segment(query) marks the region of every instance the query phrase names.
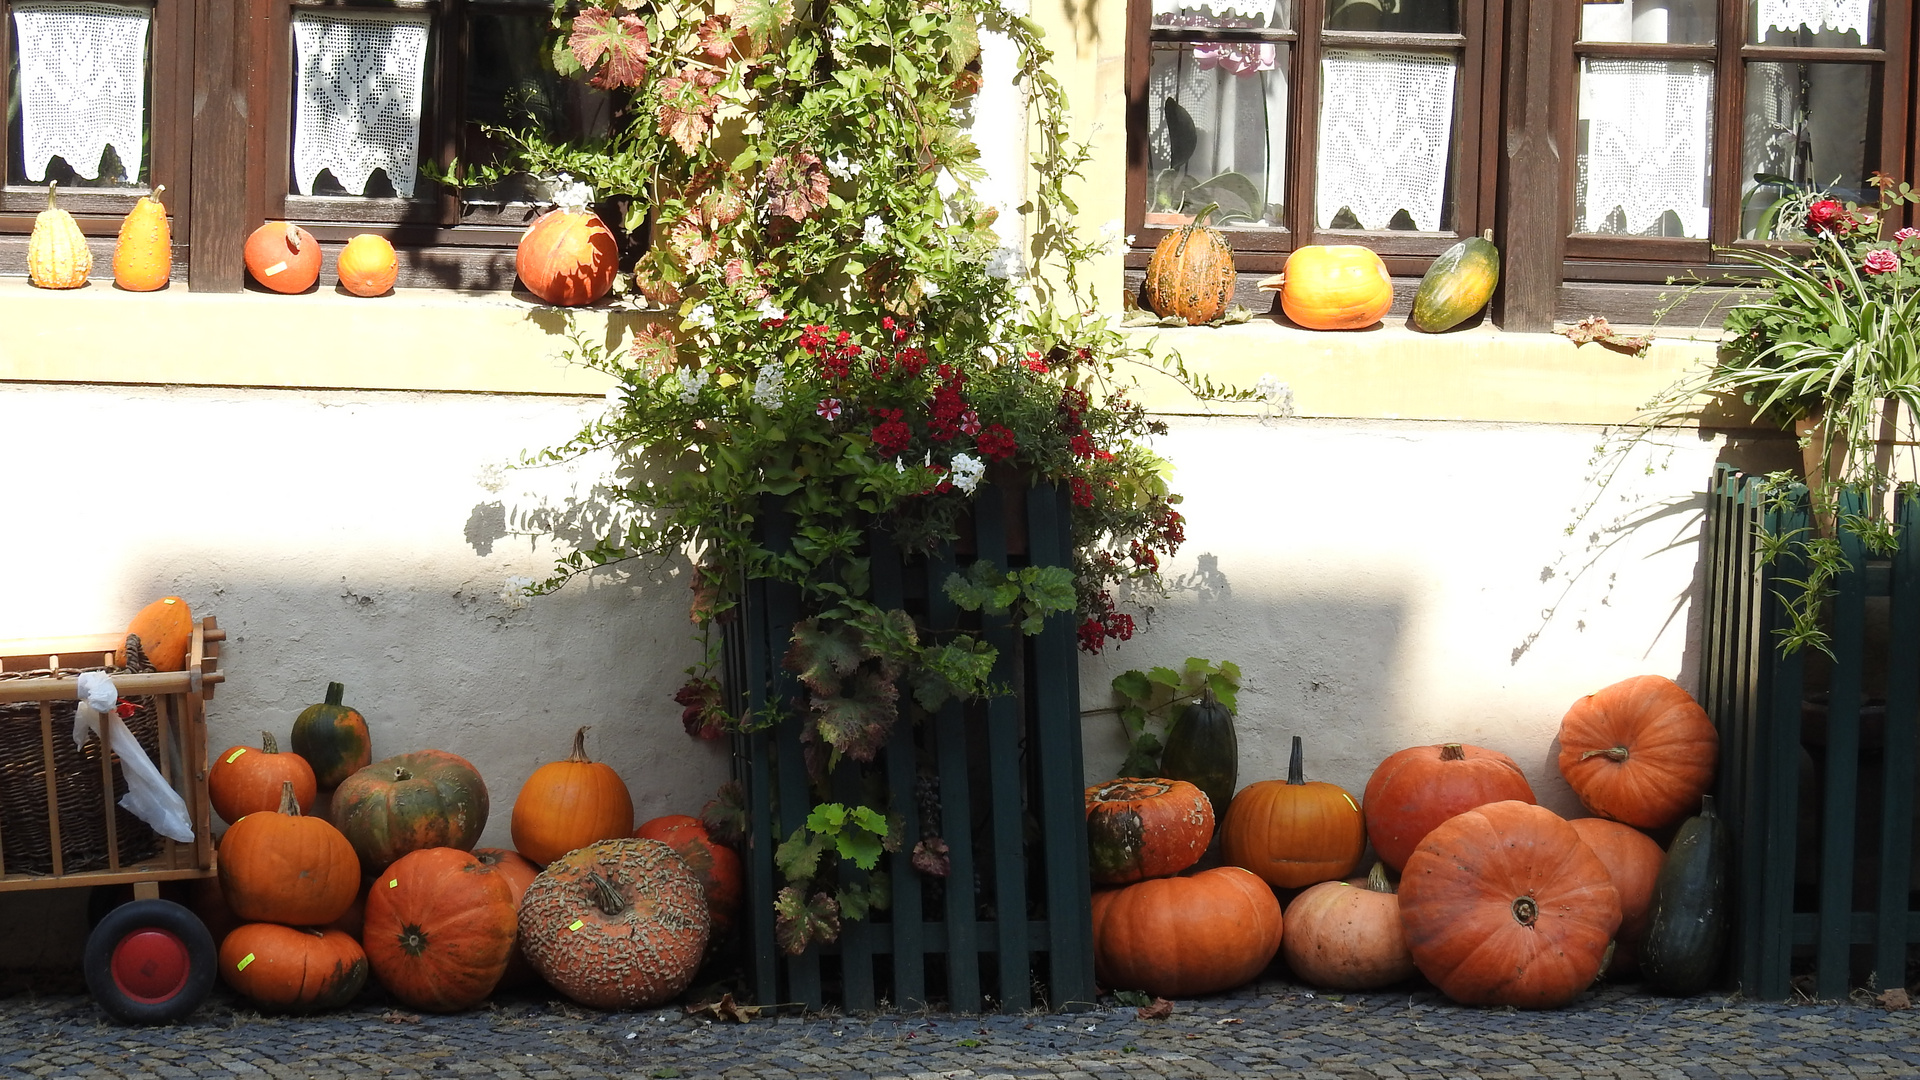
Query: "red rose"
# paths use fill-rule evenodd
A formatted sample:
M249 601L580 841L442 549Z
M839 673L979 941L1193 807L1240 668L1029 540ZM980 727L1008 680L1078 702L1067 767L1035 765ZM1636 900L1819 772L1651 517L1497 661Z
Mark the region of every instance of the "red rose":
M1881 248L1868 253L1863 258L1863 268L1870 274L1880 274L1893 272L1899 269L1899 257L1890 249Z
M1851 224L1850 217L1845 208L1839 201L1828 199L1814 203L1809 207L1807 224L1810 231L1818 233L1829 233L1843 230Z

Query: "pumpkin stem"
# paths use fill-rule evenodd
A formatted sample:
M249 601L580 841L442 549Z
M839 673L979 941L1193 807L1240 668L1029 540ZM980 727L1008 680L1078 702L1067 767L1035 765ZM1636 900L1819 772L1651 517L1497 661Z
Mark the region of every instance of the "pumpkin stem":
M1530 896L1523 895L1513 900L1511 908L1514 920L1523 926L1533 926L1538 918L1538 909L1536 901Z
M1370 891L1380 893L1393 894L1396 890L1387 875L1387 869L1383 862L1377 860L1367 875L1366 888Z
M279 811L283 815L294 817L302 816L301 814L291 781L283 781Z
M1176 256L1181 256L1194 231L1206 227L1205 218L1220 206L1217 201L1208 204L1197 213L1191 223L1180 230L1180 239L1175 250Z
M413 773L403 766L397 766L393 769L395 782L403 782L413 779Z
M579 727L574 737L572 753L568 760L573 763L591 763L591 759L587 756L584 745L584 738L591 725Z
M1448 743L1441 746L1440 761L1456 761L1465 759L1464 748L1461 743Z
M1703 795L1701 811L1699 817L1712 819L1717 817L1714 806L1714 798L1710 795Z
M48 184L48 210L55 209L55 193L57 186L57 181L50 180Z
M617 916L630 906L610 880L598 873L590 871L587 876L588 885L594 890L593 901L608 918Z
M344 689L343 684L336 682L329 682L324 703L330 706L339 706L343 703Z
M159 202L161 194L165 191L165 185L157 185L149 197L150 201Z
M1206 218L1213 212L1219 208L1219 203L1216 201L1208 204L1194 215L1193 227L1202 227L1206 225Z
M1493 242L1493 230L1490 228L1482 231L1482 238L1489 243Z
M1304 786L1302 738L1296 735L1292 739L1288 772L1286 784L1296 786Z
M301 250L301 242L298 229L292 222L287 222L285 228L286 243L290 251L297 253Z
M1627 761L1629 756L1629 750L1621 745L1602 750L1588 750L1581 755L1582 761L1595 756L1603 756L1616 763L1621 763Z
M271 733L263 730L261 733L261 749L263 753L271 755L279 753L277 741Z

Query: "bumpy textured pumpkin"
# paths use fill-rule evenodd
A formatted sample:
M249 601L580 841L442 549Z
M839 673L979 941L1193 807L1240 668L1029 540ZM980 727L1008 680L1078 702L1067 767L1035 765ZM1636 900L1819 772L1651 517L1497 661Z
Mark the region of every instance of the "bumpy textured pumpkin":
M1238 747L1233 712L1218 701L1210 688L1203 688L1200 699L1181 711L1167 734L1161 756L1160 772L1164 778L1188 781L1203 790L1215 811L1217 827L1237 789Z
M1287 780L1267 780L1250 785L1233 798L1222 829L1222 857L1227 863L1248 869L1277 889L1293 889L1341 878L1355 871L1366 845L1366 829L1361 809L1349 793L1333 783L1304 781L1301 738L1293 738Z
M347 839L324 819L301 816L290 783L285 783L279 810L250 813L233 824L221 838L218 868L225 903L241 921L321 926L338 918L351 907L360 884L361 865Z
M1658 844L1645 834L1624 824L1600 818L1579 818L1569 822L1606 868L1621 900L1622 920L1608 974L1615 976L1629 976L1639 971L1639 952L1650 920L1654 886L1664 860L1664 853Z
M618 248L610 229L592 212L557 208L538 219L523 235L516 252L516 272L529 291L547 303L564 307L589 304L609 291L618 268Z
M267 222L250 234L244 245L244 260L249 272L258 283L269 290L285 294L301 293L317 283L323 256L318 241L304 229L287 222Z
M250 923L235 928L220 942L219 969L227 984L263 1010L302 1013L343 1007L351 1002L365 986L369 967L364 950L355 939L342 931L291 927L269 923Z
M374 976L397 999L411 1008L443 1013L460 1011L477 1005L493 991L506 969L516 932L515 906L505 877L488 869L470 852L439 846L410 852L377 875L367 901L363 940Z
M291 735L291 748L312 766L319 787L323 790L332 790L348 777L371 763L371 744L367 721L357 711L343 704L344 686L338 682L329 682L324 703L308 706L296 718Z
M675 998L687 988L701 963L710 931L707 903L699 882L667 844L652 840L625 838L597 842L571 852L547 866L525 893L520 910L520 935L528 958L546 981L578 1003L605 1009L643 1009Z
M515 849L537 864L545 865L568 852L599 840L628 836L634 829L632 800L626 784L611 766L588 759L584 743L587 727L578 728L570 757L539 766L521 788L514 802L511 817L511 833Z
M737 924L744 897L744 873L739 855L731 848L714 840L705 824L690 815L667 815L641 824L633 833L636 838L659 840L672 848L700 881L707 900L712 927L711 942L730 941Z
M356 296L373 297L382 295L391 290L397 278L397 255L392 245L386 238L372 234L360 234L351 238L341 251L336 262L337 276L342 287Z
M1193 326L1208 323L1223 316L1232 298L1236 278L1231 245L1221 232L1204 224L1218 204L1209 205L1198 213L1192 222L1167 234L1157 244L1146 269L1142 287L1142 300L1157 315L1183 317Z
M27 254L27 270L30 284L41 288L56 289L78 288L86 284L92 265L92 255L72 215L55 205L56 184L48 183L48 208L37 215L29 240Z
M1155 778L1122 778L1086 789L1085 795L1092 881L1098 884L1119 885L1176 874L1197 862L1211 840L1215 822L1213 809L1205 794L1188 782Z
M1393 305L1392 280L1381 258L1370 249L1355 245L1311 245L1292 251L1280 276L1261 282L1262 287L1279 287L1282 310L1294 322L1309 329L1336 330L1365 328L1379 321Z
M1294 974L1310 985L1327 989L1358 990L1381 988L1412 977L1417 971L1402 928L1399 902L1382 863L1376 863L1367 878L1356 881L1326 881L1301 891L1285 909L1284 953Z
M1389 756L1375 770L1365 788L1363 806L1368 835L1378 856L1391 868L1399 871L1425 835L1437 825L1460 812L1491 802L1515 800L1531 803L1538 801L1519 766L1506 754L1469 745L1452 743L1408 748Z
M1455 244L1435 259L1422 279L1412 306L1411 321L1415 328L1430 333L1443 332L1465 321L1486 306L1498 282L1500 269L1499 254L1489 232L1483 237L1469 237Z
M539 867L515 851L497 848L475 848L473 855L487 871L497 874L508 883L515 909L517 927L517 913L526 889L539 873ZM499 983L503 987L523 986L536 982L539 976L525 955L516 933L516 941L510 953L507 967Z
M1598 815L1650 830L1672 825L1688 815L1712 785L1718 753L1718 734L1703 710L1686 691L1665 677L1648 675L1623 680L1575 702L1561 723L1559 769L1584 805Z
M1503 800L1461 813L1429 832L1409 859L1399 885L1402 919L1409 947L1420 972L1446 995L1464 1004L1506 1005L1521 1008L1552 1008L1565 1005L1595 980L1621 919L1620 901L1606 868L1569 824L1550 811L1527 802Z
M169 282L172 259L170 226L165 208L159 200L165 189L163 185L155 188L150 196L141 197L123 221L118 236L113 261L114 280L120 288L131 291L155 291Z
M334 793L331 814L370 872L377 872L411 851L446 846L469 852L477 842L489 816L489 795L479 772L464 758L442 750L424 750L387 758L353 774Z
M302 814L310 812L318 788L312 767L298 754L280 752L276 740L271 733L263 731L259 747L233 746L223 751L214 759L207 778L209 799L215 811L229 823L238 821L248 813L279 808L283 784L291 784L297 806Z
M193 631L193 618L188 604L179 596L169 596L153 602L137 613L128 625L127 634L139 637L143 653L155 671L179 671L185 669Z
M1185 997L1230 989L1254 979L1272 959L1282 943L1283 913L1270 888L1261 879L1238 867L1218 867L1186 877L1158 878L1118 889L1095 891L1092 910L1096 977L1103 987L1138 990L1164 997Z

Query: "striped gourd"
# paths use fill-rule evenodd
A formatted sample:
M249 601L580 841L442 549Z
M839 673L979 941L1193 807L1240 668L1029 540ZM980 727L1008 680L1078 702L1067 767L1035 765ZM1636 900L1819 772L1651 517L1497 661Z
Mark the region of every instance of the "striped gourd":
M1191 326L1209 323L1224 316L1233 294L1235 277L1231 245L1220 231L1203 224L1218 204L1209 204L1189 223L1161 238L1150 259L1142 286L1142 301L1157 315L1183 317Z

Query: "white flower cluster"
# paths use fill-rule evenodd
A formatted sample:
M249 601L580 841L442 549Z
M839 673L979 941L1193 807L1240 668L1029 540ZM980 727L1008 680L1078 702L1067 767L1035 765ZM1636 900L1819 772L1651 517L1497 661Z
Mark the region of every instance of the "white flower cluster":
M1098 235L1101 253L1110 255L1123 253L1126 249L1132 246L1136 238L1134 234L1123 234L1124 225L1121 219L1115 218L1103 224Z
M510 610L519 610L528 606L530 590L534 583L533 579L520 576L510 576L504 581L504 586L498 595L502 603Z
M588 184L574 182L570 174L562 172L553 179L553 202L561 209L576 213L584 211L594 200L594 192Z
M684 324L703 330L712 330L716 324L715 312L712 306L705 303L701 303L694 306L684 317Z
M993 250L985 269L987 275L997 279L1006 280L1022 276L1025 272L1024 257L1018 248L1008 245L1003 245Z
M776 321L784 319L787 313L769 297L762 297L756 310L756 315L763 321Z
M1271 373L1265 373L1256 381L1254 390L1263 403L1263 416L1269 419L1274 418L1287 419L1296 415L1293 391L1290 386Z
M964 493L971 494L979 483L986 469L984 461L970 454L963 452L955 455L951 462L950 479L954 486Z
M674 373L679 385L678 400L683 404L693 405L710 380L710 375L706 369L681 368Z
M755 403L769 410L777 409L783 404L785 385L785 374L783 366L777 362L760 367L750 396Z
M867 246L878 246L884 238L886 230L883 220L878 215L869 215L864 219L862 243Z
M843 154L836 154L824 163L826 169L832 178L844 181L859 176L863 170L863 166L857 161L851 161Z

